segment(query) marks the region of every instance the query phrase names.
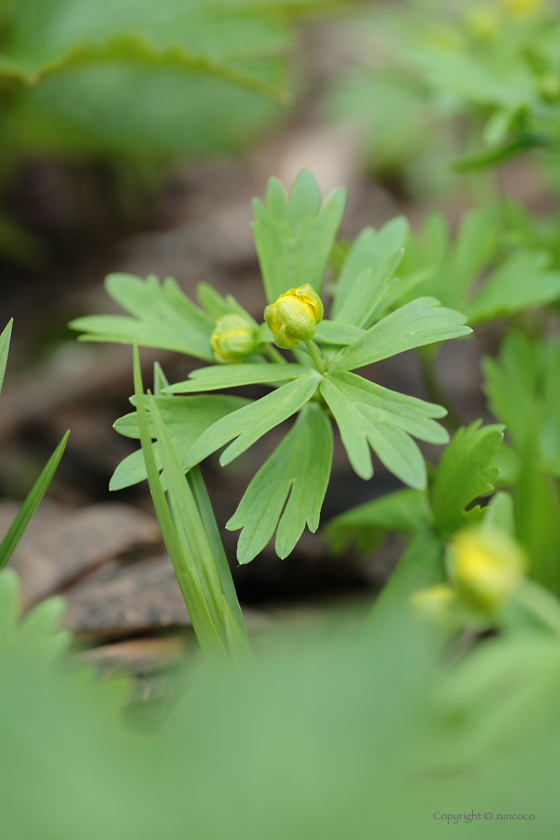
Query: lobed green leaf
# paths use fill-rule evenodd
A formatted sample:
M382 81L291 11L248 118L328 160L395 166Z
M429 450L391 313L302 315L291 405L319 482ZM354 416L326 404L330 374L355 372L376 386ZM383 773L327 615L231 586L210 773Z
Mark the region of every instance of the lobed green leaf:
M431 492L431 503L437 527L443 539L447 539L459 528L466 523L465 509L476 497L490 494L499 471L492 463L503 439L503 426L497 425L481 426L481 421L476 421L467 427L462 427L456 432L441 458L437 468Z
M281 559L291 553L307 524L311 533L318 529L320 513L331 470L333 442L331 425L321 408L317 404L308 403L300 413L294 426L251 481L235 513L225 526L229 530L243 529L238 542L237 557L240 563L248 563L266 546L277 528L275 551Z
M193 304L182 292L174 280L167 278L162 285L152 275L145 280L126 274L111 274L107 278L105 283L107 294L135 318L111 315L87 316L72 321L69 326L73 329L86 332L78 340L124 343L166 349L188 354L207 361L213 361L210 343L210 337L215 323L212 318Z
M177 383L165 388L165 393L185 393L199 391L208 391L226 388L240 387L244 385L275 382L297 378L308 373L308 368L297 364L248 364L239 364L217 365L199 369L191 372L189 380Z
M367 479L374 475L369 446L374 450L384 465L405 483L417 489L423 489L426 485L426 470L423 457L409 434L436 443L447 441L447 432L430 418L445 415L445 409L414 398L392 392L351 373L336 371L325 377L321 384L321 393L332 412L339 427L342 439L352 466L360 477Z
M256 402L246 406L217 421L198 438L184 457L183 468L189 469L233 439L235 439L220 456L220 463L225 466L247 449L264 434L300 409L315 393L321 378L317 371L309 369L304 375L272 392Z
M400 353L410 349L462 336L472 332L470 327L464 326L466 319L461 313L440 306L439 302L433 298L423 297L410 302L382 319L353 344L346 348L332 366L333 370L353 370Z
M344 210L345 192L340 189L331 193L322 207L320 189L312 173L304 169L296 179L288 198L280 181L274 178L269 179L266 195L266 205L257 198L253 203L255 219L252 226L267 298L272 304L284 291L309 283L320 294L329 257Z

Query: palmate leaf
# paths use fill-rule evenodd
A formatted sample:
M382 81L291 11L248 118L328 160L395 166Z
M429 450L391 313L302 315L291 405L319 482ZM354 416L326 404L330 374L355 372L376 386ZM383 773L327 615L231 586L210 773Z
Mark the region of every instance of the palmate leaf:
M388 223L378 231L366 227L357 238L351 247L334 288L334 296L332 314L334 320L364 328L370 326L385 293L395 280L394 273L402 258L408 232L408 224L404 217L398 217Z
M166 428L170 440L181 462L196 439L209 427L222 417L249 404L248 400L239 397L222 395L202 395L187 397L154 397L155 403ZM110 482L109 489L113 491L127 487L144 480L147 476L142 450L137 450L122 461L115 470ZM119 433L127 437L139 439L138 412L133 412L117 420L114 427ZM161 459L157 442L153 446L155 461L159 471L162 467ZM156 437L155 430L148 416L149 431L152 438Z
M255 219L252 226L268 302L274 302L284 291L309 283L320 294L327 263L344 210L345 192L340 189L333 191L321 208L321 193L314 176L309 170L303 170L295 181L288 198L280 181L274 178L269 179L266 195L266 205L257 198L253 203Z
M499 469L491 465L503 439L503 426L497 425L481 426L481 421L476 421L467 427L459 429L444 452L438 465L431 493L432 508L438 530L443 539L447 539L459 528L468 522L479 517L478 509L465 514L465 508L479 496L491 494Z
M429 297L423 297L410 302L385 317L371 328L356 342L345 349L332 366L333 370L352 370L392 356L410 349L469 334L472 330L465 325L466 318L460 313L440 306L439 301Z
M445 443L448 439L447 431L432 419L445 416L446 410L439 406L385 389L354 374L342 371L329 373L321 382L321 393L332 412L339 427L342 439L352 466L360 477L368 480L374 474L369 447L373 449L386 467L405 483L414 488L423 489L426 485L426 469L423 457L410 435L435 443Z
M329 420L317 404L308 403L300 413L294 426L251 481L235 513L225 526L229 530L243 529L238 542L237 557L240 563L248 563L267 545L277 527L275 547L277 555L282 559L290 554L307 524L311 533L318 529L320 513L330 474L333 448L332 430Z
M210 338L215 322L212 318L193 304L182 292L174 280L167 278L162 286L153 275L144 280L128 274L113 274L106 277L105 286L107 294L135 318L111 315L87 316L72 321L69 326L73 329L86 332L78 338L83 341L113 342L160 348L185 353L207 361L212 361Z
M221 419L200 435L187 453L183 461L183 469L189 469L235 438L234 442L227 447L220 457L220 464L226 465L247 449L263 435L299 410L315 393L321 379L320 373L309 368L304 375L268 394L260 400L242 408Z

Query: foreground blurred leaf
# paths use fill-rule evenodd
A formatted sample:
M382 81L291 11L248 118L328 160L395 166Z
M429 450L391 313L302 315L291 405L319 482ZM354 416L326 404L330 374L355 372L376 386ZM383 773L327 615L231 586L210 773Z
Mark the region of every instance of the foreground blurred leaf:
M294 426L251 481L235 513L226 525L228 530L243 529L238 542L237 557L240 563L248 563L266 546L276 529L276 552L281 559L290 554L307 524L311 533L318 529L320 513L331 470L333 443L331 425L320 406L309 403L300 413Z

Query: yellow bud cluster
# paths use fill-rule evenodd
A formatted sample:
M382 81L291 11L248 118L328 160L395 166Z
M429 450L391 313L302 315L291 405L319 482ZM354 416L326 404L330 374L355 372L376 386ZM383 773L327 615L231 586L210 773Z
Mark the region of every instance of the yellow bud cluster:
M458 589L468 603L485 610L492 610L509 600L522 579L525 568L525 559L517 543L500 531L466 529L457 533L453 541L450 562L450 574Z

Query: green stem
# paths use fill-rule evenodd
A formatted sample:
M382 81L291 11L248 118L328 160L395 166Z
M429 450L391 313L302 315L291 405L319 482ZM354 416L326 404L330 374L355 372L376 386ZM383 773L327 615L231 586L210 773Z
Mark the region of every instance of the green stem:
M464 424L458 413L450 402L438 379L435 367L435 357L433 353L426 353L421 350L419 354L422 376L424 384L430 399L443 407L448 411L447 416L441 420L452 433Z
M264 355L268 356L271 361L275 363L288 364L287 360L270 344L267 343L264 347L262 351Z
M324 361L316 344L311 340L305 341L305 343L316 366L320 373L324 374L328 372Z

